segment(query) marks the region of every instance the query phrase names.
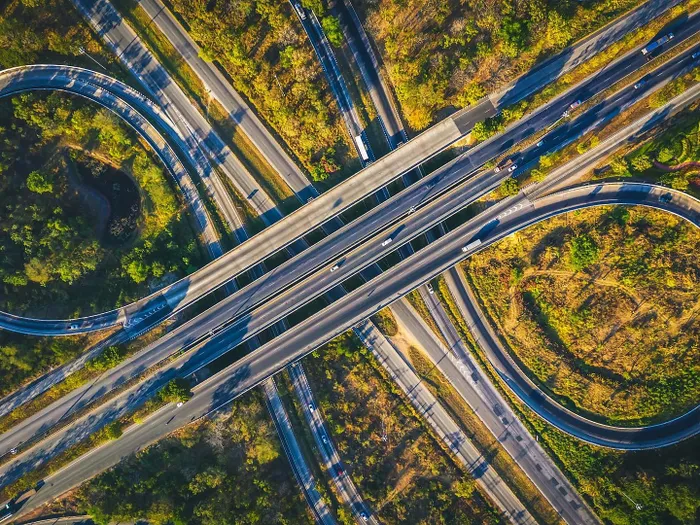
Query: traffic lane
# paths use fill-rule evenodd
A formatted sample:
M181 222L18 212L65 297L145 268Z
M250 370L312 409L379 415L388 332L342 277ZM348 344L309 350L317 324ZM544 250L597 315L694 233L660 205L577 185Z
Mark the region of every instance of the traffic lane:
M501 108L517 102L525 98L539 89L543 86L543 79L553 80L593 57L597 53L619 40L625 35L656 18L681 2L681 0L649 0L628 14L605 26L554 56L538 65L531 71L510 83L498 92L490 95L495 105Z
M628 73L629 65L623 68L622 65L630 61L632 66L643 62L644 58L640 53L633 55L626 60L621 61L609 70L604 70L605 74L609 76L612 70L612 78L608 83L612 83ZM677 45L681 41L697 31L700 26L700 16L695 15L685 22L682 27L676 29L678 36L673 42ZM520 135L511 139L513 143L520 140L533 132L530 125L520 127ZM572 101L579 100L574 97L583 96L579 93L575 95L571 95L563 101L559 101L558 108L555 108L555 112L567 107L566 103L570 104L569 99ZM82 76L89 75L90 71L81 71L78 75ZM483 160L474 159L473 164L483 163ZM115 86L114 81L108 80L108 85ZM596 85L600 90L600 79L597 79ZM475 155L477 152L469 152L464 155ZM108 77L98 76L99 79L108 79ZM509 140L505 140L505 145L509 145ZM551 111L547 113L551 120ZM517 127L512 131L518 132ZM681 67L679 64L675 67ZM632 96L628 94L624 96ZM525 130L525 134L521 133ZM508 148L501 148L503 150ZM493 150L489 149L493 153ZM612 104L613 102L607 103Z
M332 306L287 331L283 340L275 340L241 360L239 365L248 370L250 361L259 356L267 362L276 362L275 369L280 369L341 333L361 320L375 313L409 291L437 275L468 255L461 250L466 242L477 237L484 225L494 219L485 216L481 221L465 225L439 239L419 257L415 256L406 259L363 287L334 302ZM659 194L667 190L654 189L651 194L629 186L649 187L646 185L615 184L602 184L595 187L579 188L557 207L553 205L556 214L595 205L620 204L641 204L671 211L678 211L681 207L657 200ZM483 244L487 245L500 239L523 227L553 215L552 209L535 209L531 205L522 207L517 213L511 213L498 227L493 228ZM635 442L647 437L645 429L611 429L615 432L627 433L626 439ZM654 428L655 440L664 439L664 435L656 435L661 431L668 435L676 431L667 425L665 429ZM511 201L505 205L511 209L518 206ZM562 194L554 195L561 200Z
M388 305L412 289L457 263L465 256L461 249L466 239L473 238L478 229L466 225L437 240L424 257L411 256L386 272L372 282L336 301L330 311L323 311L285 332L285 338L276 339L245 356L208 380L195 387L195 396L185 405L189 410L176 412L171 421L180 426L197 418L196 410L203 415L229 404L232 399L248 390L264 379L289 365L365 318ZM594 205L630 203L641 204L652 202L661 209L680 210L683 206L669 206L669 202L653 201L668 190L655 188L645 194L637 190L633 192L619 190L631 184L600 184L604 189L587 187L578 189L576 195L569 194L569 202L577 200L580 204L565 207L566 211ZM60 481L52 483L58 488L39 491L38 495L59 494L71 487L70 480L81 480L117 462L119 458L114 456L113 448L103 447L94 453L103 451L96 466L88 461L79 461L74 475L62 477ZM169 431L157 428L162 420L154 418L155 424L130 427L124 437L115 443L127 447L151 443ZM630 434L629 440L639 441L644 429L612 429ZM654 428L655 447L663 438L662 433L668 433L669 425ZM174 408L167 407L157 415ZM138 436L132 442L127 436ZM562 198L557 193L554 198Z
M467 471L473 476L489 498L496 504L505 517L516 523L531 524L536 523L532 516L489 464L487 458L483 457L447 412L427 388L422 380L418 377L402 355L396 350L382 333L369 322L364 321L354 328L354 332L367 348L371 349L375 357L404 392L413 406L426 420L437 436L445 444Z
M351 50L377 112L391 150L395 148L398 144L407 140L406 135L397 113L390 101L388 91L380 76L379 65L359 21L353 7L344 0L335 4L331 11L337 15L344 29L347 43Z
M340 456L336 449L331 436L328 432L318 407L315 402L311 388L301 363L296 363L287 368L291 378L298 397L302 401L304 413L313 435L318 449L321 454L327 470L334 481L343 498L350 508L358 522L370 521L376 523L375 519L368 510L341 460ZM366 521L363 515L367 517Z
M139 0L139 4L144 9L209 89L211 93L226 109L231 117L240 127L274 169L283 177L294 192L305 202L307 198L318 194L296 164L277 143L254 112L232 87L215 66L209 64L200 58L199 47L160 0Z
M504 449L518 464L558 513L570 524L591 523L599 523L594 515L562 474L554 466L551 459L535 444L533 438L488 381L479 381L479 373L473 373L478 369L470 356L465 355L457 357L457 353L443 347L435 338L430 329L403 299L393 304L392 309L416 339L434 364L483 422ZM465 365L470 369L465 371Z
M319 522L331 524L335 523L329 508L317 489L315 480L299 447L286 411L283 406L275 383L273 378L269 378L261 385L266 396L266 402L279 436L282 445L288 458L292 470L301 488L307 503Z
M448 206L451 207L451 205ZM457 209L456 207L455 209ZM454 211L454 210L453 209L453 211Z

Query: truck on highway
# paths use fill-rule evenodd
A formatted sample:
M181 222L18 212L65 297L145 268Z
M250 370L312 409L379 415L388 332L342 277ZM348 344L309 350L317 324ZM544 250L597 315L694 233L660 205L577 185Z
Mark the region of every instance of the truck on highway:
M354 138L358 151L361 157L364 162L368 161L369 159L368 153L361 135L356 135Z
M462 248L462 251L466 253L481 245L481 243L482 243L480 239L476 239L468 244Z
M642 54L646 56L648 55L674 38L673 33L669 33L648 45L641 50Z

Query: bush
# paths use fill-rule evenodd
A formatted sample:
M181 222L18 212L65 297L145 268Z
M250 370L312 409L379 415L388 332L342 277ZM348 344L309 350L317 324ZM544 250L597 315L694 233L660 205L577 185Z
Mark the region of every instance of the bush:
M631 163L632 167L636 172L641 173L651 168L653 164L648 155L640 155L632 159Z
M49 193L53 193L53 182L51 177L47 175L41 173L37 171L32 171L27 178L27 188L31 191L38 194Z
M370 318L386 336L395 336L398 332L398 325L390 309L384 308Z
M582 234L572 238L570 245L570 261L571 265L575 270L579 271L584 269L597 261L599 256L599 251L598 247L590 236L586 234Z
M321 24L324 31L330 43L335 47L341 47L344 39L341 27L339 21L336 17L332 16L327 16L322 19Z
M157 395L158 400L165 403L185 402L191 398L192 394L190 390L190 382L184 378L176 378L171 380L164 386L160 389Z
M516 195L519 191L519 184L517 180L513 177L509 177L503 181L499 187L500 192L504 196L509 196Z

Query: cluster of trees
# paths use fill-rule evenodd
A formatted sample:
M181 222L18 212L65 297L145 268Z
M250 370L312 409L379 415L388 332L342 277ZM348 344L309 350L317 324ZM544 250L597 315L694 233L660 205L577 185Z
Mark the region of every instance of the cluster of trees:
M280 445L261 396L256 390L235 402L230 415L185 428L174 437L169 438L130 458L86 484L77 494L77 503L82 510L90 513L97 523L146 520L155 524L178 523L197 525L211 525L225 523L258 524L313 523Z
M348 333L337 338L313 353L305 367L335 442L353 480L382 523L500 523L495 512L474 488L473 480L457 468L449 457L437 445L426 431L420 418L403 399L398 388L371 354L352 334ZM391 326L395 321L384 313L380 318L382 323Z
M98 42L70 0L20 0L22 1L4 2L0 5L0 65L5 68L34 63L61 63L68 62L93 68L95 64L83 55L82 49L105 65L116 69L114 56Z
M695 255L700 247L700 235L695 227L681 219L659 211L617 207L583 210L572 217L559 217L532 227L525 235L504 241L469 260L468 271L480 297L514 352L537 379L561 401L572 408L616 424L643 424L672 417L697 404L700 381L700 348L695 341L700 322L692 316L699 300L698 289L700 266Z
M0 145L0 206L0 278L7 294L3 294L3 308L17 312L48 305L69 295L69 286L78 282L84 291L93 285L100 290L85 307L97 308L114 307L115 303L134 298L145 291L137 285L150 277L161 277L168 272L179 274L192 271L201 262L198 247L180 211L180 206L167 176L121 122L108 111L89 104L83 100L54 93L49 95L23 94L13 98L11 107L5 102L2 107L3 121L9 124L0 130L3 141ZM101 164L96 159L104 160L128 172L139 185L144 198L144 213L138 219L141 235L130 244L105 249L96 236L94 219L81 200L76 161L86 164ZM67 308L78 308L86 302L84 294L78 303L60 302Z
M150 277L160 277L169 271L181 275L198 267L201 261L198 245L184 217L168 177L125 126L109 113L80 99L57 94L26 94L3 100L0 105L0 284L0 308L6 311L41 316L74 316L108 309L141 296L147 291L139 283ZM142 194L143 212L138 220L139 235L125 244L103 246L95 226L94 210L81 199L78 166L75 159L108 162L110 170L123 169L137 182ZM0 384L10 389L37 372L71 359L84 349L87 340L82 337L51 340L25 338L3 333L0 337ZM94 367L107 366L115 356L108 354L105 363L93 362Z
M562 49L568 44L599 27L614 17L638 4L640 0L593 0L585 3L572 0L526 0L518 2L497 2L490 0L452 0L435 3L429 0L380 0L358 4L366 17L368 27L381 49L407 124L415 130L424 129L434 120L437 111L449 105L465 106L474 103L487 93L530 68L535 62Z
M221 0L203 3L195 0L172 0L170 3L175 13L188 23L192 36L203 49L203 56L208 60L216 60L226 69L236 90L243 94L280 135L318 181L333 175L328 169L337 169L343 165L350 151L336 107L312 48L289 3L275 0L245 0L233 3ZM331 42L338 45L342 36L337 20L332 17L326 17L321 20ZM320 164L323 156L334 158L334 163Z

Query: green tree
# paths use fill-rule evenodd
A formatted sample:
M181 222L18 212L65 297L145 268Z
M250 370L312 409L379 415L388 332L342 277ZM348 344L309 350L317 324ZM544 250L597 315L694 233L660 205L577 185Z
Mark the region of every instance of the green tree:
M344 39L339 20L335 17L330 15L323 18L321 22L322 27L330 43L335 47L341 47Z
M512 177L508 177L503 181L499 187L502 196L509 196L516 195L519 191L519 184L517 180Z
M189 381L184 378L176 378L171 380L158 391L158 399L163 402L169 403L176 402L185 402L192 397Z
M148 278L149 272L149 268L143 261L139 260L131 260L126 268L127 273L135 283L140 283L144 281Z
M52 178L38 171L32 171L27 178L27 188L31 191L39 194L48 193L52 193L54 188Z
M575 270L579 271L584 269L597 261L599 256L599 249L592 238L586 234L582 234L573 238L570 242L570 264Z
M653 164L648 155L638 155L632 159L631 163L632 167L636 172L641 173L651 168Z

